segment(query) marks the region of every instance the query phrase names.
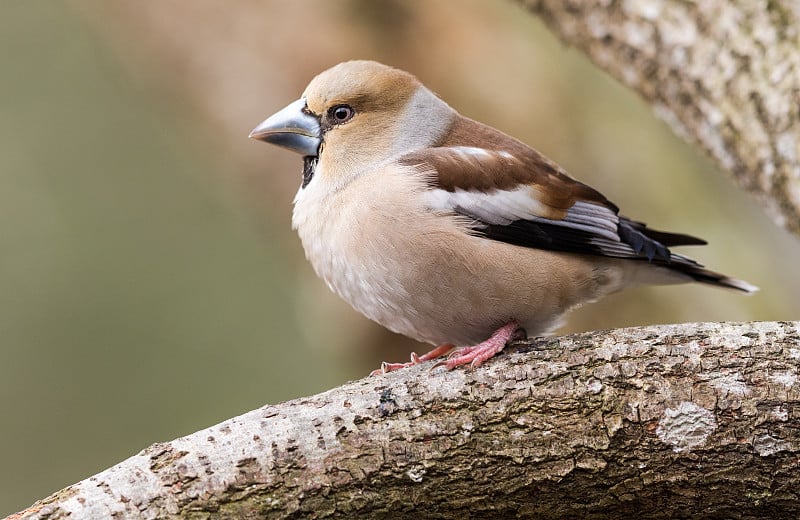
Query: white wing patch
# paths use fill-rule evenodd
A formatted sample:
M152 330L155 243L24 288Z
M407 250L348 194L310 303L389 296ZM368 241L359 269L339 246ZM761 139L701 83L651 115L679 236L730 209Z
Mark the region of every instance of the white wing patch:
M495 190L491 192L470 191L458 189L452 192L441 189L430 190L424 193L426 205L431 209L437 211L451 211L466 215L491 225L507 225L515 221L522 220L546 223L584 231L600 238L616 242L621 242L617 230L619 219L615 212L604 206L588 202L578 201L568 210L565 218L560 220L547 219L540 216L547 213L547 209L536 198L536 192L531 186L521 186L513 190Z
M495 155L502 155L500 154L496 154L485 149L477 147L459 146L454 146L446 148L465 158L490 159ZM514 157L506 152L501 152L511 157Z
M538 214L543 213L545 209L541 203L536 200L534 190L528 186L522 186L514 190L495 190L491 192L485 192L457 189L452 192L441 189L435 189L429 190L424 193L426 205L431 209L437 211L452 211L464 214L477 219L487 224L498 225L507 225L516 220L536 220Z

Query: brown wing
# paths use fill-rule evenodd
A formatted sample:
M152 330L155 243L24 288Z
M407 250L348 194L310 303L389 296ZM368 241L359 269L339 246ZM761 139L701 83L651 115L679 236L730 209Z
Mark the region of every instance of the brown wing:
M528 247L628 258L658 259L669 263L671 254L667 246L706 243L691 236L650 230L643 224L619 216L617 207L596 190L572 178L558 165L527 145L495 129L465 118L457 118L447 138L435 146L408 154L402 158L402 162L437 172L426 195L428 204L432 209L451 211L474 219L474 230L488 238Z
M404 159L409 163L425 161L438 172L437 188L452 192L458 189L483 192L495 190L508 190L526 184L535 194L537 201L541 205L542 217L555 219L564 218L565 214L577 201L582 200L605 206L615 212L617 208L600 193L591 187L572 178L558 165L536 150L516 139L488 126L464 117L457 117L445 139L434 147L407 155Z

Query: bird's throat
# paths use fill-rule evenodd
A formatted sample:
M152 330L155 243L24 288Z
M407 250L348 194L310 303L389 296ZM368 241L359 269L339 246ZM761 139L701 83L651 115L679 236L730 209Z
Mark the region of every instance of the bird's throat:
M302 183L301 188L305 188L313 178L318 161L318 156L304 156L303 161Z

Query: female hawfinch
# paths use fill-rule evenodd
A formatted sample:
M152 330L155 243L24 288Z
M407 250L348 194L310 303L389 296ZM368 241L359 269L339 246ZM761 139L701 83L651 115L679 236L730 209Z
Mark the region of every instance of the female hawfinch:
M331 289L367 317L396 332L439 347L406 363L382 364L383 372L430 360L458 347L444 363L448 369L468 363L477 366L497 353L517 334L543 335L557 327L568 310L632 285L699 282L753 293L756 286L707 270L690 258L669 251L672 246L705 244L703 240L688 235L657 231L619 215L617 207L596 190L568 176L562 168L531 147L495 129L460 115L410 74L372 61L349 61L323 72L311 81L301 98L259 124L249 137L288 148L303 155L302 183L294 201L293 222L312 267Z

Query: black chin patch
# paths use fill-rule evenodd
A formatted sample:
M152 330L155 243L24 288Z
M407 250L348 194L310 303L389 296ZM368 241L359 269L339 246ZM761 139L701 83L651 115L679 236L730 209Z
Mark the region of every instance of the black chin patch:
M305 188L314 176L315 170L318 160L318 156L303 156L303 163L302 182L301 187Z

